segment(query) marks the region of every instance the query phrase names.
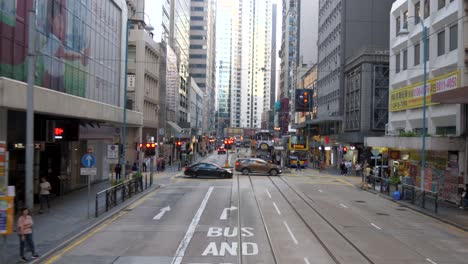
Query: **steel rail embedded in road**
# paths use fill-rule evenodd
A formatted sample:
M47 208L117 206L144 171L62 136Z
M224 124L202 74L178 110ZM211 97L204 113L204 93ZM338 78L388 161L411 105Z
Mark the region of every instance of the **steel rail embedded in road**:
M265 230L268 241L274 261L275 264L279 264L278 263L276 255L272 242L271 236L265 221L264 215L259 203L252 180L250 175L247 175L248 178L252 189L254 198L255 198L256 204L258 208L262 223ZM239 185L239 174L237 178Z
M375 263L362 251L348 238L334 225L327 219L314 207L310 203L303 195L289 184L284 178L280 176L279 178L302 200L321 218L337 233L350 245L365 259L371 264ZM331 250L325 243L312 228L297 209L293 205L283 192L275 182L269 175L268 177L273 184L291 207L312 233L336 264L340 264L340 262L333 252ZM308 199L313 200L309 198L309 196Z

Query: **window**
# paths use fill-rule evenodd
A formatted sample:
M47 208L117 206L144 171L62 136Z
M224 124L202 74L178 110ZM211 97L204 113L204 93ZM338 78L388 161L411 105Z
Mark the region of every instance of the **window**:
M453 50L457 49L458 45L458 27L459 26L455 25L451 27L450 28L449 32L450 34L449 39L450 37L449 44L449 51L453 51Z
M426 42L426 46L424 49L424 43L423 46L423 53L425 48L426 52L425 50L426 54L426 60L427 62L430 58L430 38L429 36Z
M190 39L197 40L202 40L206 39L206 36L200 35L190 35Z
M445 52L445 30L443 30L437 34L437 41L438 45L437 50L437 55L440 56L444 54Z
M439 11L441 9L445 6L445 0L438 0L438 7Z
M399 73L400 71L400 53L396 54L396 61L395 65L396 63L395 67L396 73Z
M414 64L415 66L420 64L420 58L421 52L420 50L421 44L419 43L414 46Z
M203 49L203 46L205 45L196 45L192 44L191 46L190 44L190 49Z
M204 26L195 26L193 25L189 27L191 28L189 29L194 30L204 30Z
M420 21L420 2L418 2L414 5L415 15L414 13L414 18L415 24L418 24Z
M408 54L407 50L404 50L403 53L403 70L407 70L407 60Z
M205 54L190 54L189 58L200 59L208 58L207 57L207 55Z
M189 18L193 21L203 21L204 19L204 17L202 16L192 16Z
M436 127L436 135L455 135L456 133L456 126L448 126L444 127Z
M398 34L400 32L401 26L401 18L399 15L396 19L396 33Z
M204 11L204 7L191 7L191 11Z
M405 11L403 14L403 20L404 18L403 25L403 29L408 29L408 16L409 18L408 13L408 11Z
M424 18L425 18L429 17L430 13L430 0L425 0L424 5Z

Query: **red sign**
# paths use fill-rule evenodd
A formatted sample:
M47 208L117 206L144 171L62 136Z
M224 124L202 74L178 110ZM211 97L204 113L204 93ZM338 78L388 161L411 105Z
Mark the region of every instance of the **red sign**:
M325 143L328 144L329 144L330 140L329 136L326 136L325 139Z

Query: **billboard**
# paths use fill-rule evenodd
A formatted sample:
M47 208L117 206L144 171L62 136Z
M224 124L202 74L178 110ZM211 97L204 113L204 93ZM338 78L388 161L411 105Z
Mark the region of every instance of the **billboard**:
M313 90L311 89L296 89L295 98L295 112L311 112L313 108L313 101L312 103L313 95Z
M37 51L36 64L34 76L36 85L66 93L113 105L119 105L121 65L123 64L121 56L122 40L122 16L121 9L111 0L42 0L36 1L36 21L30 25L24 25L28 10L34 0L0 0L0 27L6 29L1 32L0 76L4 76L21 81L26 81L27 34L27 26L34 26L37 32L35 39Z
M410 109L423 107L424 91L423 87L423 83L421 82L403 88L395 89L390 92L390 111L392 112L405 110ZM460 71L455 71L450 73L431 79L427 81L426 90L426 105L428 106L437 104L432 102L431 96L436 93L452 90L460 87Z

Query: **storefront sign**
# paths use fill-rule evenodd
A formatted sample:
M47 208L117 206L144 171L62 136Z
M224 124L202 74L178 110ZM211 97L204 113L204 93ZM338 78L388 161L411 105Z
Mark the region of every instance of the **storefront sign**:
M8 164L7 149L6 142L2 141L0 143L0 196L6 195L7 190L8 178Z
M390 96L390 112L400 111L408 109L419 108L423 106L423 96L424 92L423 83L418 83L405 87L401 88L391 91ZM431 95L436 93L443 92L455 89L460 87L460 71L455 71L450 73L449 73L427 81L426 92L426 105L428 106L437 104L431 101Z
M390 149L389 154L390 159L395 160L400 160L401 156L401 152L396 150L391 150Z
M13 211L14 206L13 201L14 201L14 197L8 196L0 196L0 235L8 235L12 233L13 229L14 216Z

